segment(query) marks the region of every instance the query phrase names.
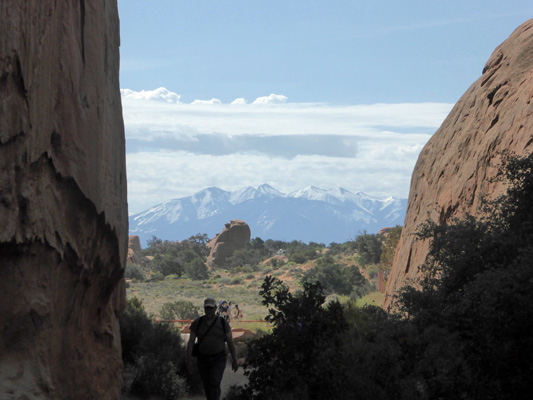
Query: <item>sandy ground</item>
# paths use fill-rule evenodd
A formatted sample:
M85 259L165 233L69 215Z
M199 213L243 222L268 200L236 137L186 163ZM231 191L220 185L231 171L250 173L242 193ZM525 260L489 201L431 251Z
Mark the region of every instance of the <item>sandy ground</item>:
M247 383L247 378L244 376L242 366L234 373L231 369L231 365L232 364L228 363L224 373L223 379L221 385L222 393L221 398L222 400L229 389L232 385L243 385ZM193 397L187 397L183 400L205 400L205 396L195 396Z

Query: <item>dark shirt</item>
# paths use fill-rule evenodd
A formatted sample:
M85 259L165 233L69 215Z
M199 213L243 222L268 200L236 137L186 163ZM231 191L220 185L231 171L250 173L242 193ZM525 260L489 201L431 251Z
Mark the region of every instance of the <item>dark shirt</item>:
M200 355L217 355L225 352L225 347L226 333L231 332L231 328L225 319L218 316L215 316L214 324L207 334L202 340L200 344ZM205 316L198 318L191 324L190 330L195 333L199 340L208 331L209 327L212 322L208 322ZM200 318L204 319L199 325ZM223 325L225 325L225 331Z

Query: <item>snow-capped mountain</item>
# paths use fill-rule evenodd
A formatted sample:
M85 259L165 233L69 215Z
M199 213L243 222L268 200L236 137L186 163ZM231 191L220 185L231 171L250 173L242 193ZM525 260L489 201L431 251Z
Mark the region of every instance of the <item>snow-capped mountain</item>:
M207 233L210 238L223 229L225 223L235 219L244 220L250 227L253 237L288 241L299 240L306 242L311 241L328 244L332 242L340 243L353 239L361 232L375 233L383 227L402 225L406 210L407 200L390 197L383 199L375 198L360 192L354 193L342 188L326 190L312 186L286 194L264 183L257 188L247 187L231 192L214 187L207 188L188 197L171 200L129 217L129 225L130 235L139 235L143 244L153 236L168 240L182 240L198 233Z

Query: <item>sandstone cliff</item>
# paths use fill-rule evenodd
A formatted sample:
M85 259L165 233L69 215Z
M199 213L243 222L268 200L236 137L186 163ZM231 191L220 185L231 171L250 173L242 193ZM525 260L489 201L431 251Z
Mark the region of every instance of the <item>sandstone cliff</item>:
M207 246L210 251L207 261L209 265L215 264L219 265L223 265L227 258L231 256L235 250L243 249L250 240L251 236L251 231L247 223L241 220L233 220L229 223L226 223L224 229L212 239L208 242Z
M120 399L121 373L121 353L118 315L124 302L123 270L127 252L127 215L124 132L118 80L119 58L119 24L116 0L91 1L3 0L0 4L0 226L0 398L49 399Z
M391 303L393 293L403 286L407 281L419 278L418 267L425 261L429 243L415 241L413 235L419 225L429 218L435 221L446 222L455 217L460 217L468 213L478 215L482 197L500 194L505 189L501 184L489 183L489 179L495 175L500 161L499 151L509 151L520 155L532 152L533 137L533 20L529 20L518 28L507 40L496 49L488 61L481 76L460 99L442 125L422 150L412 176L408 206L404 226L389 279L384 306L388 307Z

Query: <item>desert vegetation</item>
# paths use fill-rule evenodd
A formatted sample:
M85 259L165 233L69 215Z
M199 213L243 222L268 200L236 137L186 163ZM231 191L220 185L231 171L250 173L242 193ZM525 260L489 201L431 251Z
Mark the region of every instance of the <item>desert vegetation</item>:
M303 283L319 281L328 296L359 299L370 293L376 299L377 275L380 264L381 245L387 241L384 236L364 233L365 243L373 243L375 247L359 245L361 234L352 241L341 244L333 243L329 245L296 241L263 240L257 237L252 239L244 249L235 251L223 266L213 265L209 270L207 264L206 235L199 234L181 242L166 241L153 237L142 254L152 260L147 266L128 264L126 270L128 298L137 297L142 300L147 312L156 319L189 319L168 312L175 302L190 301L198 308L205 297L212 296L239 304L246 314L246 318L255 320L264 319L267 310L262 303L259 291L265 277L271 274L285 281L293 291L303 290ZM362 264L359 259L370 260Z
M333 243L329 245L296 241L287 242L252 238L244 249L235 252L223 266L213 266L208 271L207 266L206 236L198 234L183 242L169 242L153 237L142 254L151 260L144 265L128 264L126 274L128 285L127 291L128 303L121 323L124 347L125 383L124 391L131 395L145 396L149 394L166 399L180 399L188 392L196 392L199 388L197 377L187 376L184 366L183 342L178 328L172 324L161 321L194 319L202 313L201 306L205 297L214 297L220 300L227 300L239 305L244 314L244 320L261 322L244 322L233 320L231 324L233 328L240 327L255 332L258 337L268 337L275 320L265 321L269 305L264 303L262 286L267 282L285 282L289 294L305 293L311 287L324 289L324 298L360 301L363 296L369 295L369 301L381 301L376 298L377 276L371 272L378 269L378 265L370 263L361 266L359 259L365 256L366 248L358 249L353 241L341 244ZM365 234L365 238L380 243L385 241L384 237ZM244 358L248 350L241 343L237 349ZM201 270L200 274L192 269L195 265ZM379 257L374 256L373 260L379 262Z
M405 287L396 299L397 310L389 312L374 306L356 307L352 301L342 305L337 302L326 303L321 284L306 284L302 293L293 296L282 282L269 278L263 284L263 302L270 307L268 319L275 325L272 333L253 342L249 347L247 371L249 382L245 387L235 387L227 399L336 399L345 398L380 399L518 399L531 392L531 357L533 353L532 320L533 315L531 254L533 250L533 157L507 159L498 177L510 183L508 192L494 201L486 203L484 217L476 219L470 216L449 225L438 225L429 221L418 231L419 240L430 240L430 255L422 268L426 274L419 287Z
M329 245L292 243L281 257L275 242L257 240L240 254L247 262L210 272L210 278L196 283L198 288L236 297L243 295L270 324L272 328L247 344L245 370L249 384L233 388L226 400L262 399L334 399L349 398L372 399L516 399L531 391L531 357L533 353L533 269L531 265L533 246L533 156L521 158L507 157L497 179L508 183L507 194L485 204L483 216L479 218L468 216L445 226L428 221L418 230L418 240L429 241L429 256L421 267L425 275L416 287L406 285L397 296L394 309L386 311L376 305L360 303L360 296L370 296L374 289L373 272L390 268L390 252L400 236L398 227L385 238L364 234L353 242ZM130 285L130 295L150 281ZM183 280L167 277L162 282ZM264 258L256 263L258 251Z

